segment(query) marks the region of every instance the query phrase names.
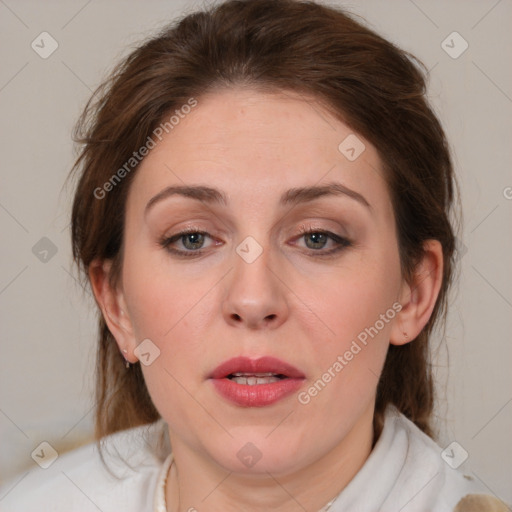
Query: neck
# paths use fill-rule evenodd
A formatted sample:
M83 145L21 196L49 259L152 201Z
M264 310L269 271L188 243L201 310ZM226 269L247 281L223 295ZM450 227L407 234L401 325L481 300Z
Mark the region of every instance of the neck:
M185 512L205 510L216 512L237 512L241 510L249 512L260 512L264 510L273 510L281 512L295 512L299 510L319 511L343 490L361 468L371 452L373 444L373 405L358 419L349 433L331 450L307 466L285 475L277 475L269 473L256 475L239 474L225 470L203 455L177 440L171 435L174 458L167 480L166 491L167 512Z

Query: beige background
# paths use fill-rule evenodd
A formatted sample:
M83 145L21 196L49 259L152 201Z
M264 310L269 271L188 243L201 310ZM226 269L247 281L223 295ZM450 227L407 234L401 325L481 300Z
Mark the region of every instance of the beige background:
M62 187L74 157L70 131L86 99L116 61L128 48L180 13L202 6L199 1L30 1L0 0L1 65L0 69L1 155L0 222L2 230L0 284L1 338L0 381L0 481L31 469L39 471L30 454L44 440L61 452L90 439L95 333L95 320L91 297L75 282L71 265L68 220L71 191ZM452 298L452 310L444 339L450 355L441 349L437 363L442 399L439 404L443 447L455 440L470 454L465 466L495 494L512 503L512 444L509 437L512 430L512 340L512 271L509 258L512 248L512 153L511 149L512 89L512 2L508 0L452 1L401 0L335 2L364 17L374 29L422 59L431 71L430 96L445 127L454 150L456 166L461 184L465 223L460 243L462 254L459 291ZM42 31L50 33L60 46L51 56L43 60L30 46ZM455 30L470 46L455 60L443 50L441 43ZM450 37L451 54L462 49L463 39ZM41 260L45 236L52 242L45 262Z

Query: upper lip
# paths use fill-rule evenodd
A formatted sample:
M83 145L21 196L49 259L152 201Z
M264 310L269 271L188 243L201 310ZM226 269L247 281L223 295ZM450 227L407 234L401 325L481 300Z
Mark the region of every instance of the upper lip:
M249 374L264 373L272 373L278 375L283 375L289 378L305 378L304 374L292 365L276 358L267 356L254 359L242 356L227 360L214 369L209 378L216 379L222 379L233 373L245 373Z

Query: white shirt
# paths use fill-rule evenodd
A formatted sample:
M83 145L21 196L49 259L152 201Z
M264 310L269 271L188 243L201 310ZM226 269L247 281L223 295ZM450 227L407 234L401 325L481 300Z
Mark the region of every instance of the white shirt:
M0 511L5 512L29 512L33 511L58 512L166 512L165 495L165 482L172 460L168 445L158 443L167 425L161 420L151 425L130 429L107 437L103 440L108 467L121 478L117 479L109 473L102 463L95 443L90 444L58 457L49 468L43 469L37 466L13 479L0 488ZM383 430L373 450L363 466L330 506L329 512L423 512L427 511L452 512L461 498L470 493L485 493L484 489L472 478L453 468L441 457L442 449L402 414L391 406L387 409ZM129 462L131 469L119 456Z

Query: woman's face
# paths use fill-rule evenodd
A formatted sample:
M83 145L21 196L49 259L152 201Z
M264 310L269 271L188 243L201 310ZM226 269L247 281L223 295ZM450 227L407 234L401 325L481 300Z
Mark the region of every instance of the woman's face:
M283 474L322 459L370 428L377 384L390 340L398 331L397 318L402 282L393 211L376 148L313 102L291 94L268 94L247 90L228 90L197 98L198 102L144 159L132 183L127 203L121 293L123 309L133 332L130 351L139 357L152 400L168 425L175 454L187 450L230 471ZM183 194L171 192L170 187L187 187Z

